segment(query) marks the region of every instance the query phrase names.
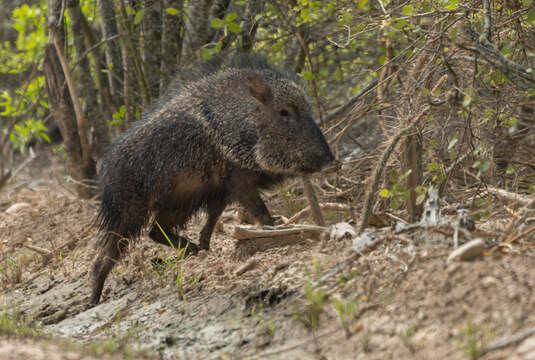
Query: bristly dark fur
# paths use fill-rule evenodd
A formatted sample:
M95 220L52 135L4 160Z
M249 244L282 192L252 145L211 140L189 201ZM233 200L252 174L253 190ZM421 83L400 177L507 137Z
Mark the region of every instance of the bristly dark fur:
M176 228L183 229L188 220L199 210L205 210L209 217L199 237L200 249L209 249L210 238L217 219L228 203L239 202L258 223L271 225L272 219L259 193L288 177L317 171L334 158L320 130L314 122L308 98L294 75L275 68L264 58L257 55L236 54L218 57L179 74L162 97L143 115L141 120L114 142L103 158L100 168L100 184L102 196L99 218L103 241L92 271L93 290L91 301L97 304L106 277L125 247L120 238L137 238L153 218L165 232L166 238L154 224L149 235L153 240L164 244L187 245L194 254L198 247L175 232Z

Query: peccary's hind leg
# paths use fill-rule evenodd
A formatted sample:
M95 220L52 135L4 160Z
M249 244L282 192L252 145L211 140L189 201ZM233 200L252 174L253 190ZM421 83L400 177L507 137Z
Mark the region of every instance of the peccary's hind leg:
M181 216L174 211L168 210L158 212L155 222L151 229L149 235L152 240L158 243L168 246L172 246L175 248L187 248L186 253L191 254L196 254L198 251L198 247L189 241L186 237L180 236L174 233L173 230L176 226L182 223Z
M99 302L105 281L110 271L126 250L127 242L125 239L121 239L117 234L109 233L103 241L104 245L99 252L92 268L91 277L91 283L92 291L90 301L90 305L95 305Z
M260 196L259 192L256 189L251 191L243 191L236 194L236 199L244 208L248 215L252 217L256 225L273 225L273 220L263 200Z
M208 216L207 221L200 234L200 248L204 250L209 250L211 236L213 232L215 226L219 217L223 211L227 203L226 197L216 199L212 200L208 205L207 210L207 214Z

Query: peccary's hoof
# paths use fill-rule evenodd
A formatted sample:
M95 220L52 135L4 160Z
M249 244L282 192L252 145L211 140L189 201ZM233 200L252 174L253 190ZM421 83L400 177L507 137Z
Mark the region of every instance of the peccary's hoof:
M189 242L187 246L185 251L185 255L192 255L190 256L196 255L198 254L200 249L199 248L197 245L191 242Z

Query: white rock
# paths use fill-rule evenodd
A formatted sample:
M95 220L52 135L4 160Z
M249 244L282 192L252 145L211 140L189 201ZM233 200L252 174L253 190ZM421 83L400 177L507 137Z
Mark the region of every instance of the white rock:
M29 203L23 202L19 202L21 203L16 203L12 205L6 210L5 211L6 213L11 214L13 215L17 213L21 210L28 207L32 207L31 206Z
M359 236L352 239L352 249L358 251L372 244L376 239L376 234L374 233L368 232L364 232Z
M341 222L331 226L330 235L330 239L333 240L341 240L345 238L352 238L356 236L356 232L355 228L348 223L346 222Z
M449 256L447 260L448 264L454 261L468 261L473 259L482 255L486 249L485 244L482 239L477 238L469 242L454 250Z

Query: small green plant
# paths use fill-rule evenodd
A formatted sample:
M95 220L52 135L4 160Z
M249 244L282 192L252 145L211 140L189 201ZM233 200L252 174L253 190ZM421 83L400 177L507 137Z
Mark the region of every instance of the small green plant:
M0 312L0 335L12 336L21 337L36 337L40 335L40 332L38 328L19 312Z
M325 300L325 295L323 291L319 288L315 289L309 281L305 285L305 295L307 302L306 307L304 311L297 315L297 319L308 329L313 330L317 329L319 326L319 318L321 314L324 310Z
M186 282L184 278L184 270L182 266L183 261L187 258L186 252L188 247L176 247L160 225L156 222L157 226L164 236L173 250L175 254L170 257L160 252L159 261L153 265L153 271L158 277L160 284L163 284L164 276L176 269L176 275L174 281L177 289L182 300L185 300L185 288ZM194 279L189 283L195 284L201 279Z
M411 353L415 353L415 346L414 348L413 338L416 331L416 329L414 325L410 325L399 334L400 339L403 344Z
M363 352L367 353L368 352L370 351L370 342L371 344L370 334L368 331L364 331L366 332L363 332L359 339L359 342L362 348Z
M458 346L463 353L471 360L477 360L480 356L480 352L481 332L478 326L470 319L466 323L466 325L461 328L461 332L459 341Z
M14 259L8 256L9 257L4 258L0 266L0 274L4 280L5 283L10 284L19 284L22 280L22 262L18 259Z
M350 299L346 302L342 301L343 300L337 298L333 298L332 303L339 317L341 324L345 331L347 339L351 336L351 332L349 329L349 325L351 321L354 317L358 308L358 302L354 299Z
M252 311L251 310L250 315L258 321L258 325L259 327L257 331L258 335L265 335L270 337L271 338L274 336L277 328L275 323L273 319L268 317L264 315L262 309L258 312Z
M307 329L314 330L319 327L319 318L324 309L327 298L322 289L318 287L321 276L321 271L317 259L314 259L315 277L317 279L315 283L312 282L310 274L308 275L309 279L305 283L305 292L306 306L304 311L297 314L296 317Z
M406 187L405 183L405 179L411 174L411 169L404 174L400 176L395 171L389 174L390 185L391 183L390 189L385 189L381 190L379 195L384 198L389 200L389 205L392 210L396 210L400 208L408 198L410 194L410 189ZM418 186L414 189L417 194L417 204L421 204L425 200L425 196L427 192L427 188L423 186Z
M301 210L305 207L303 202L299 198L299 196L290 189L288 185L283 187L280 187L279 192L281 198L284 204L285 216L290 217Z
M105 339L104 341L92 343L89 347L89 351L99 354L121 354L127 358L137 358L143 353L135 349L132 345L140 343L140 334L142 329L137 321L136 323L125 331L122 330L122 323L121 312L119 311L116 317L117 330Z

